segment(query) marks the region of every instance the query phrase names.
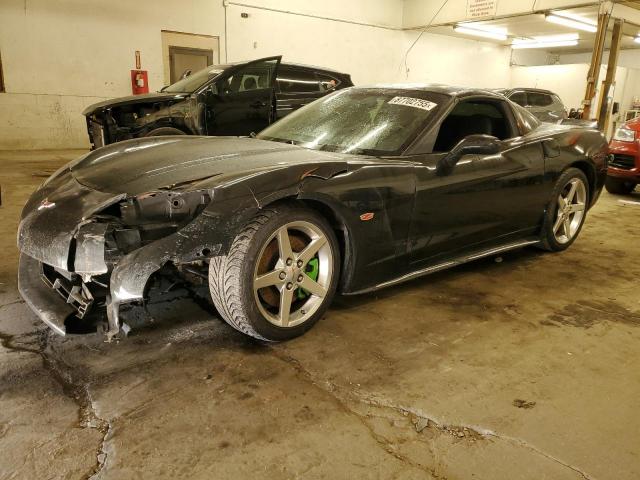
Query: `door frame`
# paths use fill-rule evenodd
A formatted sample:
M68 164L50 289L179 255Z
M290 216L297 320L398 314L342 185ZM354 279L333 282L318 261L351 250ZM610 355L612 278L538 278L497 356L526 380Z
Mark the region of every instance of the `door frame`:
M213 50L211 49L188 47L169 45L169 73L171 78L171 72L175 70L175 59L174 55L177 53L189 54L202 53L206 53L207 61L207 66L213 65ZM179 78L175 79L176 80L170 78L171 84L175 81L179 80Z

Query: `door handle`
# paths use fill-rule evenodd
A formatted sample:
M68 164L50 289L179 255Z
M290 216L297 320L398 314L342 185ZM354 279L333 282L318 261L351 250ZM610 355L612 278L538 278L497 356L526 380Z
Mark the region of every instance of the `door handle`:
M260 101L256 101L252 103L251 102L250 107L255 108L259 108L264 107L268 104L266 102Z

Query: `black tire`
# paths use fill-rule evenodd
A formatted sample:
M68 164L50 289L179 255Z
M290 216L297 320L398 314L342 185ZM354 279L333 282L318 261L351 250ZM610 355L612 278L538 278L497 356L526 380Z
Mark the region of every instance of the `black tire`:
M588 180L586 176L580 169L572 167L563 172L558 179L552 193L551 198L546 208L540 238L540 245L544 250L555 252L562 251L568 248L575 240L579 234L585 221L590 197L590 190ZM584 208L584 213L582 217L581 222L572 237L567 242L562 243L557 240L553 230L554 225L558 217L558 211L557 204L559 196L567 186L573 179L578 179L583 182L586 192L586 200Z
M625 180L607 176L605 182L605 187L608 192L614 194L622 194L620 195L629 194L636 188L636 183L632 182L626 181Z
M146 134L145 137L163 136L176 135L187 135L183 131L176 128L170 127L161 127L153 130Z
M293 204L281 203L264 209L248 222L234 240L227 255L211 258L209 268L209 288L214 305L223 319L237 330L257 339L269 341L282 341L294 338L305 333L322 317L334 297L340 273L340 249L334 232L327 220L316 212ZM282 227L292 222L307 222L319 229L326 238L333 259L329 283L325 294L314 313L302 323L294 326L282 327L270 322L261 311L258 302L257 294L254 295L254 279L260 254L268 245L273 235Z

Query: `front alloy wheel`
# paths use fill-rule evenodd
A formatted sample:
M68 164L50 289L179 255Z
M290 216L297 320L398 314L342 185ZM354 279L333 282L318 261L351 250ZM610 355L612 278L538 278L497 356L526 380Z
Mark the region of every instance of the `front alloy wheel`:
M269 322L280 327L292 327L300 324L312 317L322 303L327 294L332 275L333 263L333 253L327 238L320 228L308 222L299 221L287 223L274 232L261 249L255 269L254 278L254 290L255 300L259 310Z
M307 331L322 315L331 302L336 289L339 267L339 248L334 232L326 220L316 212L295 205L281 204L263 209L236 237L227 255L210 259L209 282L212 299L220 315L233 327L249 335L262 340L278 341L293 338Z

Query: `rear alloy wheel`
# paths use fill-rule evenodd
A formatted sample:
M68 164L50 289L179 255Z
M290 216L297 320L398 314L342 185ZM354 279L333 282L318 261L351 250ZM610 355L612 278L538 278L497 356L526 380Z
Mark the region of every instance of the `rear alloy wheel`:
M330 303L335 292L339 270L339 248L333 231L324 218L315 212L288 205L280 205L265 209L246 225L234 241L227 256L216 257L210 260L209 282L212 299L221 316L233 327L256 338L273 341L286 340L303 334L320 318Z
M570 168L561 175L554 189L554 193L545 215L545 220L541 234L541 243L544 248L551 251L558 251L563 250L573 243L582 228L586 215L589 194L587 178L581 170L574 168Z
M634 190L636 186L636 182L631 182L616 178L611 177L607 177L605 181L605 187L608 192L614 194L630 194Z

